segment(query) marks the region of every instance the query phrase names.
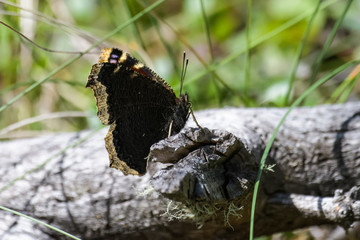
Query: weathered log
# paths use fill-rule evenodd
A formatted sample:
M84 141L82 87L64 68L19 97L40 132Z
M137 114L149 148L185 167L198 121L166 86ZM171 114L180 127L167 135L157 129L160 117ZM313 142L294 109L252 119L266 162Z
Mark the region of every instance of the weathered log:
M234 237L242 239L248 236L250 203L254 184L261 156L267 142L286 110L273 108L247 109L224 108L197 112L196 116L200 124L208 129L194 129L195 124L190 121L184 132L153 145L150 157L153 161L148 168L150 173L142 177L123 176L121 172L108 168L108 161L103 139L107 130L102 130L80 144L76 142L88 135L89 131L40 137L31 139L16 140L0 143L0 159L2 166L0 170L0 205L8 207L42 220L84 239L106 239L141 238L184 239L227 238ZM265 171L261 180L260 194L258 198L255 226L256 236L308 226L329 223L335 223L347 227L360 218L359 208L360 194L360 102L339 105L328 105L295 109L281 127L267 160L268 167L274 164L273 171ZM35 239L57 239L62 238L52 230L6 212L0 211L0 239ZM151 184L153 189L149 194L139 194L148 189ZM169 215L180 219L168 222ZM197 225L204 225L199 230Z

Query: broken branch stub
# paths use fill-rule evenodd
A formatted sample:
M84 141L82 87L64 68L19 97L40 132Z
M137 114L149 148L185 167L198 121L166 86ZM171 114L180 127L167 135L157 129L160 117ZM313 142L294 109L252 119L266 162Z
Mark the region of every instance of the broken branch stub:
M149 171L152 178L152 184L156 191L173 200L184 202L193 201L209 201L222 202L241 198L247 199L252 192L256 177L259 163L252 152L247 146L246 141L224 130L216 130L187 128L180 133L154 144L151 148L149 156Z

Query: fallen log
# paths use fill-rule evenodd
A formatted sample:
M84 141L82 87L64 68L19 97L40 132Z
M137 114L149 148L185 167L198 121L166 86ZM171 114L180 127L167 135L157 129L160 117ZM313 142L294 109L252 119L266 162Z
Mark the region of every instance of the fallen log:
M0 142L0 205L19 211L60 228L83 239L140 239L146 238L176 239L247 238L249 229L249 213L254 184L261 157L265 147L286 109L270 108L244 109L240 107L197 111L196 116L203 130L197 128L191 120L182 132L153 145L149 156L150 162L147 174L143 177L125 176L119 171L108 168L108 159L103 140L107 130L103 129L89 137L90 131L49 135L36 138ZM266 162L267 169L263 174L256 208L255 235L260 236L314 225L335 224L348 228L360 218L360 102L297 108L290 114L277 135ZM52 230L7 212L0 211L0 239L27 239L66 239Z

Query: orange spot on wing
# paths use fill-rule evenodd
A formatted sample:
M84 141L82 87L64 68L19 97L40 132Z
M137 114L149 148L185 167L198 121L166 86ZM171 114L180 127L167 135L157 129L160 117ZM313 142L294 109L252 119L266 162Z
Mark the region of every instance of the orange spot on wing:
M151 71L147 71L149 70L144 67L139 68L134 66L130 68L137 72L149 78L153 78L153 75Z

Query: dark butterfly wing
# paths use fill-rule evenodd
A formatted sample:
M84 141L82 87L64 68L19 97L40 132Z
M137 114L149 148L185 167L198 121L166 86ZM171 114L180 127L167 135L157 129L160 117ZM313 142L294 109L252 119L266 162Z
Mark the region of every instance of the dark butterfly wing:
M87 86L92 88L97 102L98 112L98 116L103 124L111 124L110 129L105 139L110 159L110 166L121 170L126 174L142 175L146 172L147 162L147 157L151 145L167 136L169 129L169 125L173 126L172 134L179 132L187 120L189 107L187 99L181 98L177 98L170 87L159 77L148 68L138 62L134 58L127 56L128 60L120 63L111 63L104 61L100 63L93 65L88 81ZM120 61L118 57L115 61ZM119 56L118 52L115 56Z

